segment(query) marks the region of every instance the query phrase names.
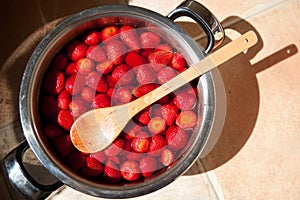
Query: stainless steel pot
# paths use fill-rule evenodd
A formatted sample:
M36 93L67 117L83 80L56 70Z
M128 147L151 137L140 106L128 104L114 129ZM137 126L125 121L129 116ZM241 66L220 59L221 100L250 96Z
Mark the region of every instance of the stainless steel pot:
M109 198L125 198L143 195L157 190L165 186L173 181L187 170L199 156L203 157L210 151L217 140L223 126L225 115L225 97L222 80L217 69L207 73L200 78L198 86L198 90L202 93L201 97L203 116L199 131L187 151L174 165L163 172L146 181L133 184L120 186L96 183L79 176L59 161L47 143L42 133L38 102L39 102L39 92L43 76L53 56L69 41L95 25L99 26L99 18L103 25L109 25L109 19L116 17L121 24L122 22L141 26L149 26L158 27L167 37L169 42L178 48L185 57L189 65L197 62L207 55L212 49L220 44L224 37L224 32L222 26L214 16L205 7L194 1L188 0L181 4L166 17L152 11L138 7L119 5L113 5L97 7L85 10L67 19L61 23L46 36L37 47L30 59L25 70L20 90L19 103L20 116L24 133L26 140L10 153L4 160L4 168L12 185L16 188L27 198L36 198L45 197L58 188L65 184L77 190L91 195ZM49 186L42 185L34 181L24 167L22 160L22 156L24 152L29 146L45 168L61 181ZM181 16L187 16L191 18L201 25L207 34L208 42L205 49L201 49L197 43L181 28L172 21Z

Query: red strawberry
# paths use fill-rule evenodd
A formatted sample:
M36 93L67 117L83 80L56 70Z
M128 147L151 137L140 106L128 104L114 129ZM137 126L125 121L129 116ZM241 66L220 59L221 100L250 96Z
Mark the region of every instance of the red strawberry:
M113 161L109 160L108 160L104 167L104 172L103 174L104 180L110 183L116 183L120 181L122 177L121 174L120 170L119 169L115 163Z
M179 127L184 128L191 128L195 126L197 121L197 117L195 113L193 111L187 110L188 111L183 111L178 115L176 119L176 123Z
M123 87L125 86L117 88L115 92L118 99L121 103L127 103L131 101L132 99L132 93L130 88L128 87Z
M161 113L162 109L162 105L157 103L153 104L152 104L150 108L150 116L151 118L158 117L162 117L162 111Z
M123 162L120 169L122 177L126 180L130 181L134 181L140 178L140 173L139 164L135 161L130 160L128 161Z
M102 41L106 40L114 36L114 38L118 36L117 34L119 33L119 28L116 26L110 26L103 28L101 31L101 37Z
M101 62L96 65L96 70L103 74L107 74L111 72L114 66L113 63L112 63L108 60L104 60L106 61Z
M154 52L163 51L168 51L172 52L172 47L167 44L160 44L157 46L156 47L154 50Z
M140 45L137 34L136 29L130 26L126 25L125 25L120 28L120 37L123 42L132 50L139 51L141 47L140 46Z
M60 156L65 157L69 155L72 151L73 149L73 145L69 134L65 135L61 137L60 137L54 141L54 146L56 150Z
M160 44L160 40L161 40L159 36L156 34L152 32L146 31L148 32L143 32L140 36L139 38L141 43L142 48L146 49L149 48L154 48Z
M148 151L151 141L151 138L149 138L147 133L143 131L141 131L137 136L133 138L131 144L131 148L136 152L140 153L144 153Z
M103 171L103 165L96 159L92 157L87 157L86 160L85 164L82 166L81 170L82 174L83 174L88 177L95 177L101 175Z
M148 124L150 120L150 107L147 107L144 109L135 116L134 119L138 121L139 122L144 125L148 125Z
M117 77L112 77L111 73L110 75L109 73L107 76L106 74L106 80L108 84L108 87L113 89L114 88L116 84L115 79Z
M153 83L149 83L149 84L142 85L134 89L132 92L133 95L138 98L157 88L158 85Z
M132 67L135 67L146 63L147 62L146 58L137 53L133 51L129 52L128 52L125 57L125 63Z
M174 99L174 103L179 109L186 110L190 110L194 108L196 104L196 96L194 95L192 95L186 92L180 92L177 94L176 95Z
M136 78L141 86L142 85L143 85L151 83L155 83L156 77L155 71L152 68L150 64L143 64L145 65L141 65L137 67L136 68Z
M125 128L123 131L123 134L122 134L125 139L128 140L132 139L133 137L137 136L138 133L142 130L142 126L138 124L134 123L129 123Z
M159 71L158 71L157 75L157 79L160 84L163 84L175 77L177 74L177 72L173 69L169 67L164 67Z
M74 41L67 46L67 52L69 59L73 61L77 61L82 58L85 57L87 49L88 48L87 45L86 45L78 40L76 40Z
M125 145L125 140L120 138L117 138L111 145L104 150L105 155L109 157L111 157L119 155L122 149L124 149Z
M100 32L99 32L95 30L92 30L88 32L83 38L83 42L87 45L96 45L100 43L101 41L101 36Z
M82 75L78 73L76 74L74 74L68 77L65 84L65 90L71 94L71 95L75 95L80 93L83 88L85 87L85 77Z
M173 124L178 114L178 110L177 106L171 103L172 104L166 104L162 106L161 111L162 116L165 120L167 125L170 126Z
M151 156L146 156L142 158L139 162L139 167L144 178L145 177L149 177L156 171L158 167L157 162L157 160Z
M69 105L69 108L73 117L75 117L75 118L79 116L85 112L87 111L87 107L84 100L80 98L73 98Z
M160 159L160 162L165 166L170 166L174 161L175 157L173 151L167 148L165 149L163 149L162 152Z
M58 106L57 108L58 103L55 97L53 96L44 96L41 101L41 112L44 118L48 120L53 120L55 118L58 113Z
M85 156L81 153L77 151L72 152L68 157L67 157L65 161L66 161L66 163L71 169L75 171L79 171L84 164L85 164L86 160Z
M186 62L184 58L181 54L176 52L176 54L175 52L171 61L171 67L172 67L177 70L179 70L185 67L186 66Z
M81 98L85 101L89 103L93 101L96 91L93 89L89 87L84 87L81 91L80 96L81 94Z
M101 94L97 94L94 99L93 102L93 106L92 104L93 108L97 109L96 108L110 107L111 105L111 99L108 95L104 93L99 93Z
M74 122L74 118L69 110L60 110L57 117L57 121L59 125L63 128L68 131L70 130Z
M63 53L60 53L56 55L53 59L52 63L52 67L53 69L62 70L66 67L68 60L67 56Z
M109 40L106 45L107 55L110 61L111 62L116 65L121 64L124 58L127 51L125 44L123 42L116 40Z
M166 132L166 140L168 144L168 147L172 148L174 150L179 150L183 148L184 148L187 143L188 139L187 135L184 130L177 126L172 126L168 128Z
M104 162L107 158L104 152L102 151L98 151L100 152L91 153L89 156L94 158L100 162L100 163L104 163Z
M126 64L122 64L117 66L116 67L112 72L111 76L113 81L116 83L123 85L129 85L134 79L134 74L130 67Z
M171 62L173 55L173 53L169 51L158 51L149 55L148 58L149 61L154 64L154 68L157 72L158 71L163 67L167 65Z
M93 45L95 46L90 46L87 50L86 54L87 58L91 59L96 62L102 62L106 60L106 54L102 47L98 45Z
M88 86L93 89L94 89L98 92L106 92L108 88L108 85L104 76L98 72L96 71L92 71L94 72L89 73L87 77L87 81L86 81Z
M63 109L67 109L69 108L69 104L71 101L71 96L68 92L64 90L64 91L59 94L58 97L58 108Z
M81 58L81 59L77 61L76 66L76 71L77 71L83 75L87 75L94 70L95 66L95 64L91 59L87 58Z
M70 62L70 64L69 62L65 68L64 72L66 76L69 76L77 72L76 67L77 62Z
M160 156L161 152L161 151L167 144L167 143L164 137L158 134L159 135L156 135L152 136L151 145L150 143L149 151L148 151L150 155L155 156Z
M44 83L43 87L44 89L47 93L55 95L60 93L63 90L65 82L65 77L63 73L61 71L57 70L50 70L45 76Z
M166 127L166 123L164 119L160 117L155 117L151 118L151 119L148 124L148 128L150 132L154 135L162 133L165 129Z
M55 124L47 124L45 128L44 127L44 132L45 136L49 139L54 140L64 135L64 132Z

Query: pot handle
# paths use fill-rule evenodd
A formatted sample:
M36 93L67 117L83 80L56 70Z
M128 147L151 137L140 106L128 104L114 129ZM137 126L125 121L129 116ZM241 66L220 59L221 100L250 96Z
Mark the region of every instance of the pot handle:
M33 179L25 168L22 159L24 152L28 149L29 145L25 139L21 144L11 151L3 160L3 169L6 174L8 179L14 188L18 190L26 199L43 199L50 195L54 191L61 187L63 184L58 181L51 185L42 185Z
M215 48L221 44L225 37L225 33L221 24L213 14L205 7L199 3L193 0L186 0L181 3L174 11L170 12L167 16L169 19L174 20L182 16L186 16L191 18L194 20L203 28L206 33L208 38L208 42L206 47L204 51L205 55L209 53L211 50Z

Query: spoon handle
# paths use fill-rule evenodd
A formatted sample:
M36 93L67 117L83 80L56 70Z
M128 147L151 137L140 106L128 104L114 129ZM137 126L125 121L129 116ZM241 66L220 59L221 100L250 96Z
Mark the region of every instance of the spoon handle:
M153 103L187 83L205 73L214 68L247 49L256 44L257 40L257 36L253 31L249 31L233 41L203 59L175 77L161 86L145 95L134 101L134 103L130 105L130 109L132 112L131 116L133 116L137 113L142 110L149 105Z

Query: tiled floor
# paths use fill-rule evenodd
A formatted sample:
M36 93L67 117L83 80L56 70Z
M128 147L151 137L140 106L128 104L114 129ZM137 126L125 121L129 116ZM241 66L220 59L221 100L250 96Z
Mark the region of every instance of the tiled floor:
M198 0L213 12L225 27L227 36L224 44L248 30L255 30L259 37L259 42L255 47L227 62L219 68L224 81L227 98L227 115L223 131L218 142L210 154L203 159L199 159L189 172L168 186L154 193L134 199L249 199L300 199L300 133L300 77L300 58L299 54L300 42L300 0L258 0L248 1L234 0L225 2L220 0ZM94 0L88 5L79 1L77 8L64 10L64 6L58 1L49 5L55 12L46 11L46 1L41 1L35 8L39 8L39 13L34 13L42 19L36 22L28 20L30 27L22 34L14 32L8 40L0 42L9 46L8 51L0 56L2 65L20 45L25 45L23 41L42 25L67 14L97 4ZM157 0L130 0L129 4L149 8L165 15L179 4L180 0L165 1ZM60 192L48 198L52 200L71 199L99 199L82 194L67 187ZM7 116L3 115L1 119L1 130L9 124L12 129L19 132L17 120L16 114ZM18 59L18 63L23 64L27 54L23 53ZM13 139L15 143L9 144L10 149L20 140L20 136ZM11 34L9 29L1 33L6 36ZM9 149L2 149L2 156L6 154ZM189 29L189 33L196 37L195 33ZM30 13L19 12L28 17ZM14 92L9 92L8 95L14 96ZM27 40L27 44L35 45ZM39 38L36 34L30 36ZM125 3L125 1L114 1ZM37 10L33 9L32 14Z

